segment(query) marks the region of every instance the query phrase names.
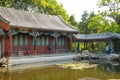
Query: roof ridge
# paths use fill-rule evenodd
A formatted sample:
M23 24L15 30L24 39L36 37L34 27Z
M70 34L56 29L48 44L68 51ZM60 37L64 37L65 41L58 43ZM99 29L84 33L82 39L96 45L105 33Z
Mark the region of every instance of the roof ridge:
M53 17L57 15L54 15L47 14L36 12L32 12L24 10L21 10L13 8L9 8L0 6L0 8L4 8L5 9L17 11L22 12L20 11L27 13L37 14L42 15L49 16L53 16Z

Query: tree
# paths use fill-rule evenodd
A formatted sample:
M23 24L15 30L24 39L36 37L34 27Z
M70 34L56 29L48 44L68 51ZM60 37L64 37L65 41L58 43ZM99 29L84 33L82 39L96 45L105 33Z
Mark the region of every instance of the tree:
M88 26L91 30L91 33L97 33L104 32L105 28L105 27L109 26L106 19L101 15L95 15L91 20L91 21Z
M58 4L56 0L3 0L1 1L0 2L0 6L2 6L12 8L23 10L32 11L46 14L55 15L60 15L67 23L69 19L69 16L66 11L63 7L62 4Z
M86 11L85 10L82 16L81 21L80 20L78 28L80 32L81 33L86 34L90 34L91 33L90 29L91 30L88 26L91 20L91 18L95 17L94 16L94 12L91 12L90 14Z
M117 26L119 25L115 22L111 20L106 19L105 17L100 14L96 14L91 20L91 21L88 26L91 30L91 33L97 33L110 32L118 32L116 33L120 32L120 27Z
M0 6L8 7L22 10L28 10L30 9L28 8L33 6L33 0L2 0Z
M99 3L98 3L100 7L108 7L109 9L104 12L108 14L105 14L105 15L110 17L116 21L119 26L120 26L120 0L99 0Z
M74 15L71 15L69 21L71 25L76 27L77 28L78 27L78 23L75 19Z

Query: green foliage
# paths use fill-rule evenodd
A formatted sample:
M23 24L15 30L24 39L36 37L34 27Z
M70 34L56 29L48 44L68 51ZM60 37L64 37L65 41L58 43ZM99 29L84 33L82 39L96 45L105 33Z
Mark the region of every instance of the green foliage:
M99 15L96 15L92 18L90 23L89 23L88 27L91 29L92 33L97 33L110 32L118 32L116 33L120 32L120 27L119 26L116 22L109 20L105 17L101 16L103 15L97 14Z
M69 21L71 25L77 28L78 27L78 23L75 19L74 15L71 15Z
M33 1L31 0L3 0L1 1L0 2L0 6L8 7L18 9L24 10L28 10L28 8L33 6L33 3L32 5Z
M108 16L115 20L120 27L120 0L99 0L98 6L99 5L101 7L108 7L109 9L105 11L107 12L106 16Z
M22 10L32 11L46 14L54 15L58 15L61 16L67 23L69 20L69 16L65 10L62 5L58 4L56 0L3 0L1 1L0 2L0 6L9 7L10 8L14 8Z
M94 12L90 13L90 14L86 11L85 10L82 16L81 21L80 20L78 28L80 32L80 33L85 34L90 34L91 32L91 30L88 26L91 21L91 18L95 17L94 16Z
M109 32L113 32L120 33L120 11L119 13L120 9L120 6L117 5L120 5L120 0L99 0L99 6L102 7L107 7L110 9L103 11L99 11L101 12L97 14L92 18L91 19L90 23L88 24L88 28L92 30L90 30L91 32L92 33L98 33Z
M95 15L91 20L91 21L88 26L91 30L92 32L93 33L97 33L104 32L105 28L106 27L110 25L107 24L107 20L106 22L105 18L100 15Z

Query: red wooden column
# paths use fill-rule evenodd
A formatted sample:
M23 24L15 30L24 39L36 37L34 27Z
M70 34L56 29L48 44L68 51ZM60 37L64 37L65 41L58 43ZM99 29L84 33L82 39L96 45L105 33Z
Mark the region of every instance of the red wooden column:
M28 39L28 44L30 52L31 54L32 48L32 38L29 34Z
M10 48L9 52L9 56L12 56L12 32L10 30L9 35L9 48Z
M7 55L11 56L9 55L12 53L8 52L6 51L8 51L13 48L10 48L10 46L12 43L9 45L8 45L10 42L10 38L6 38L4 37L3 43L3 47L4 51L3 49L4 55L4 56ZM5 22L1 20L0 21L0 27L2 27L5 31L9 31L10 29L9 22ZM12 33L11 36L12 38ZM10 37L10 34L9 35ZM12 39L11 38L11 40L12 40ZM8 43L8 44L7 45L7 43ZM7 53L9 54L6 54Z
M58 49L58 33L55 33L55 51L56 55L58 52L57 47Z
M72 35L70 38L70 52L72 52Z
M36 39L37 36L35 35L37 35L35 31L34 33L34 55L37 55L36 43L37 40Z
M67 37L64 37L64 46L67 50L68 49L67 44L68 40L67 42Z
M52 53L53 44L52 46L53 42L52 44L52 37L50 35L49 40L49 47L48 45L49 49L49 53Z
M58 45L57 42L57 37L55 37L55 53L57 54L58 53L57 46Z
M4 56L7 56L5 55L9 56L9 51L8 53L9 49L10 49L8 43L9 45L9 39L8 41L9 37L8 39L5 35L4 38L4 46L3 44L4 48Z

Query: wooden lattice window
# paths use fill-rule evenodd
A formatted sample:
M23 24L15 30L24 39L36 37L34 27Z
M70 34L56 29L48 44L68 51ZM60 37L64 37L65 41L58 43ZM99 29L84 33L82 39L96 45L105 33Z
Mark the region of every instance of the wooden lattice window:
M17 34L13 36L13 46L27 46L28 44L28 35L26 34Z

